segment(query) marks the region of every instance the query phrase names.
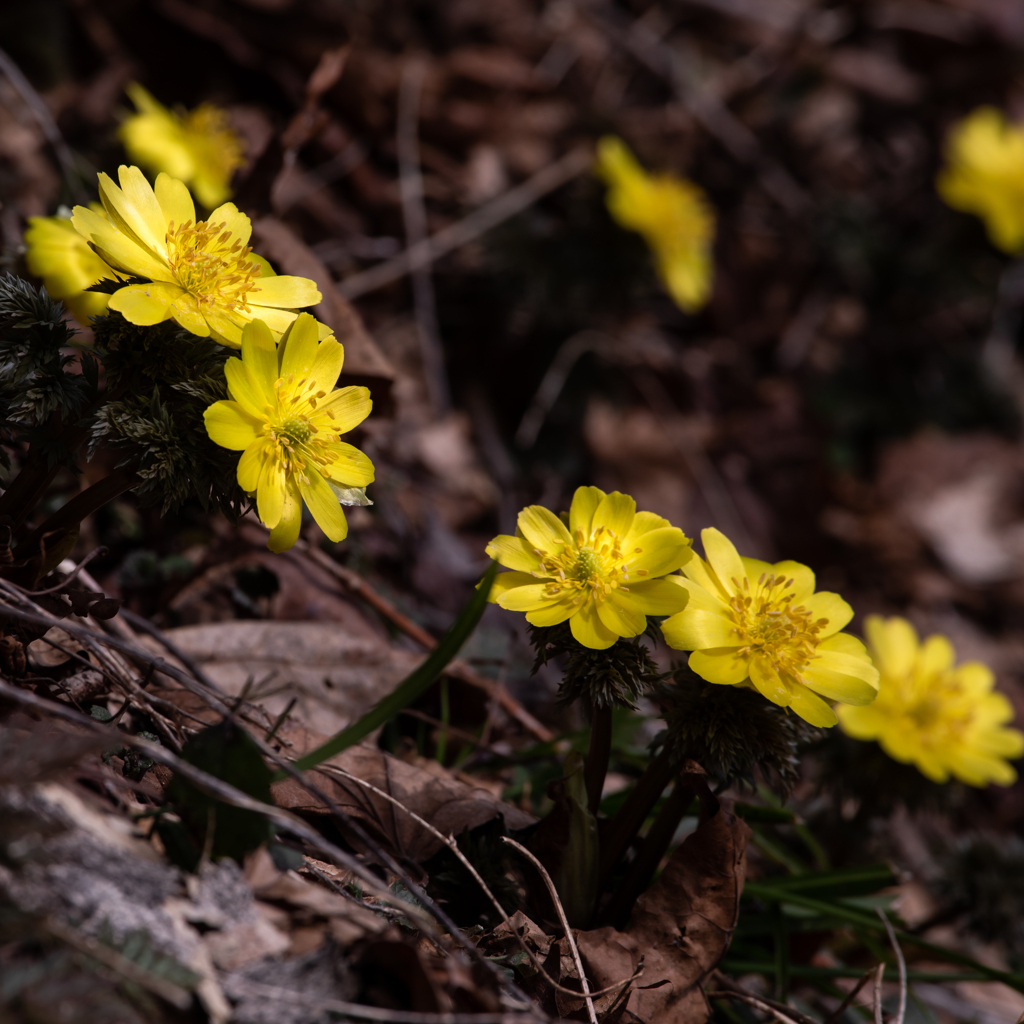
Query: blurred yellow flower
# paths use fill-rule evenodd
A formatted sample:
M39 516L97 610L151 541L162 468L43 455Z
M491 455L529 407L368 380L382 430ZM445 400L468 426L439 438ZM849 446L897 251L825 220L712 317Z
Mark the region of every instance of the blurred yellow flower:
M90 317L106 314L109 295L84 290L102 279L118 280L117 275L101 258L75 229L69 216L33 217L28 220L29 226L25 233L26 261L29 271L42 279L47 292L54 298L62 300L79 323L87 326ZM105 216L99 204L93 203L91 208L101 216Z
M271 531L268 546L275 553L292 547L300 534L303 500L327 538L336 543L347 536L347 523L341 504L369 504L361 492L374 478L373 465L365 454L338 438L362 422L372 408L368 388L352 386L334 390L343 364L344 348L333 336L318 341L318 323L308 314L300 314L278 346L269 328L257 318L242 331L241 358L229 358L225 367L230 400L213 403L204 414L207 433L217 445L242 452L236 478L244 491L256 494L258 516Z
M109 308L119 312L134 325L152 325L171 318L194 335L210 336L224 345L239 348L243 327L254 319L262 319L278 338L297 317L297 308L318 304L322 296L312 281L301 277L275 275L269 264L250 249L251 221L230 202L215 209L207 221L197 221L193 200L184 184L164 173L158 176L154 191L138 167L119 167L120 189L107 174L99 174L99 192L107 217L81 206L75 207L72 223L110 265L126 274L148 279L150 283L126 285L109 298Z
M584 646L596 649L610 648L620 637L634 637L646 630L646 615L668 615L685 607L687 594L665 578L691 558L691 542L665 519L650 512L637 512L634 499L618 492L607 494L595 487L579 487L575 493L566 522L542 506L530 506L520 512L516 536L498 535L487 545L486 554L513 571L497 575L489 599L506 609L526 612L527 621L538 626L550 626L569 620L573 637Z
M229 126L226 112L211 104L202 104L192 112L172 111L162 105L138 83L131 83L126 89L138 112L128 117L121 126L119 135L131 160L154 173L164 172L186 183L203 206L210 210L231 197L230 183L234 171L244 163L243 142Z
M703 191L690 181L667 174L647 174L621 139L607 135L599 141L596 170L609 186L606 201L610 213L620 226L640 233L654 255L658 273L674 302L686 312L694 312L706 304L711 293L713 276L712 247L715 231L714 212Z
M1013 784L1018 774L1007 761L1024 755L1024 733L1004 726L1015 716L1008 698L993 690L994 676L989 667L976 661L955 665L955 651L947 637L933 634L920 644L913 626L906 619L869 616L865 624L870 652L881 674L878 698L870 707L840 707L839 724L848 735L860 740L877 740L887 754L901 763L913 763L927 778L942 784L952 776L970 785L980 787L992 782L1002 785Z
M984 221L988 235L993 244L1009 254L1018 254L1024 247L1024 127L1009 123L1000 110L985 106L977 109L953 128L946 141L946 165L938 176L937 187L941 197L951 208L976 215Z
M690 594L687 607L661 624L667 642L674 648L691 651L688 667L708 682L727 685L749 684L773 703L789 708L814 726L825 727L836 725L836 715L825 699L867 705L876 698L879 675L861 641L841 631L854 615L849 605L836 593L815 592L815 576L808 567L789 560L774 564L739 556L735 546L716 528L701 531L707 560L695 557L683 567L684 576L673 579Z

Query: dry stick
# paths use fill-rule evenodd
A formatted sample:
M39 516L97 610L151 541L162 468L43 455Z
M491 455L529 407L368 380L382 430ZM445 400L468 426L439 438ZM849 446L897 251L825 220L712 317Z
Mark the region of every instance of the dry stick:
M452 836L445 837L439 830L394 797L370 783L334 765L328 765L325 773L336 773L373 792L409 816L447 846L460 861L481 888L537 969L554 988L567 995L580 996L579 992L562 986L547 973L541 961L527 945L522 937L513 926L505 910L472 864L463 853ZM642 968L630 977L592 994L592 998L601 996L624 987L632 982L642 972Z
M723 998L736 999L772 1015L781 1024L799 1024L795 1019L765 1000L748 994L729 989L706 993L708 998Z
M462 220L439 231L394 257L367 270L344 279L336 287L342 298L352 299L389 284L474 240L494 227L528 208L545 195L587 170L593 162L589 147L581 147L570 152L539 171L524 182L479 208Z
M875 1024L883 1024L882 1005L881 995L882 991L882 983L885 967L884 963L880 963L876 969L873 987L873 998L874 1020Z
M381 885L380 880L356 858L335 846L300 818L276 806L261 803L232 786L197 768L159 744L120 732L118 742L142 751L151 759L165 765L207 794L224 803L262 815L280 827L303 839L329 858L358 876L375 896L386 904L398 907L406 916L418 919L418 926L428 934L434 924L423 911L397 898ZM0 696L18 703L29 706L108 738L111 734L96 722L53 701L49 701L15 687L0 678Z
M418 129L421 91L426 71L426 61L415 57L404 65L399 92L396 144L399 165L401 202L407 245L410 249L426 240L428 231L419 154ZM448 411L451 403L438 322L435 293L429 266L425 265L411 270L415 314L428 393L435 415L440 416Z
M907 999L907 973L905 959L896 937L895 933L884 911L880 908L876 908L876 912L884 924L897 961L899 976L899 1000L897 1016L894 1024L904 1024Z
M372 607L427 650L432 650L438 641L379 594L355 572L340 564L316 547L300 539L294 547L333 576L349 590L363 599ZM530 733L541 742L551 742L555 735L526 710L500 683L482 676L461 659L454 659L444 670L446 674L483 690Z
M533 864L541 875L554 904L571 950L576 968L579 974L582 990L591 1024L598 1024L596 1013L590 992L589 985L579 952L563 907L554 884L547 871L538 859L525 847L508 837L501 837L502 842L518 850Z
M755 996L767 1006L785 1014L798 1024L820 1024L815 1019L800 1012L787 1004L781 1003L764 996ZM717 968L710 972L715 981L724 991L705 994L711 997L725 996L731 993L737 993L742 996L751 996L749 992L736 982L731 979Z
M846 996L839 1006L826 1020L823 1024L837 1024L843 1014L875 973L876 968L871 968L864 974L854 987Z
M130 625L145 632L159 643L203 684L212 690L217 691L222 690L203 670L195 660L177 645L162 631L142 616L136 614L127 609L121 609L120 613Z
M99 546L84 557L78 565L68 574L64 580L52 587L41 590L29 590L19 587L27 595L31 597L40 596L56 593L72 582L78 575L82 573L86 565L95 558L107 554L109 550L104 546ZM83 582L93 579L85 574Z
M46 104L16 64L7 53L0 49L0 69L28 107L50 145L53 149L59 161L67 184L77 203L83 203L87 201L75 164L74 156L64 139Z
M369 1021L392 1022L396 1024L521 1024L525 1021L546 1021L550 1019L545 1016L538 1016L533 1010L520 1012L512 1011L500 1013L458 1013L442 1012L436 1013L395 1010L332 999L327 999L246 979L229 988L233 996L250 992L268 998L302 1004L311 1008Z

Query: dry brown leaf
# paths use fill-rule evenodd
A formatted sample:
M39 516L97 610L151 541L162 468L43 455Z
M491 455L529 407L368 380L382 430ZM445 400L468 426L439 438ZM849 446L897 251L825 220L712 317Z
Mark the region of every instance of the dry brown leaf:
M501 814L510 830L533 824L534 818L510 804L498 800L487 791L453 778L441 767L435 772L400 760L370 746L358 745L327 762L377 787L429 822L444 835L457 835L465 828L473 828ZM344 812L358 820L376 840L398 855L417 862L427 859L441 847L441 842L421 825L383 798L337 774L329 774L329 766L311 777ZM295 781L287 780L273 786L275 802L280 806L302 813L326 814L329 810ZM345 836L358 850L363 847L355 836Z

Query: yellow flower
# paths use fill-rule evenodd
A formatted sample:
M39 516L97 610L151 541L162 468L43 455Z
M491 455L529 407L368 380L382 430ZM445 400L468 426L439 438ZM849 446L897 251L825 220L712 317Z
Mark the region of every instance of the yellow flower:
M106 314L109 295L84 290L103 279L117 280L117 275L89 246L85 239L76 231L69 217L59 215L52 217L31 217L24 237L27 247L26 260L29 271L42 279L47 291L53 298L62 300L80 324L87 325L90 317ZM97 204L93 204L95 211L102 216L102 208Z
M868 616L866 632L872 656L881 673L878 698L871 707L839 708L840 725L847 734L859 740L877 740L888 755L901 763L913 763L928 778L941 784L953 776L970 785L982 787L990 782L1010 786L1018 776L1007 760L1024 755L1024 733L1004 726L1013 719L1014 711L1006 696L993 691L994 677L990 669L980 662L965 662L955 667L955 651L946 636L932 635L920 644L914 628L906 619Z
M650 512L637 512L634 499L618 492L607 494L595 487L579 487L573 498L567 523L542 506L532 506L520 511L516 536L497 535L486 548L487 554L514 571L497 575L489 599L507 609L526 612L526 621L539 626L550 626L569 620L572 633L577 642L594 649L607 649L621 637L637 636L646 629L646 615L668 615L686 606L686 593L663 577L677 569L691 557L691 542L665 519Z
M938 176L937 187L942 198L951 208L976 215L984 221L989 238L995 246L1010 254L1018 254L1024 247L1024 128L1008 122L1001 111L988 106L978 108L952 129L946 143L947 165Z
M790 709L814 726L828 727L836 724L836 715L823 698L854 704L868 704L876 698L879 675L860 640L840 632L853 616L853 610L837 593L815 592L815 576L809 568L791 560L773 564L739 556L734 544L714 528L701 532L707 561L695 556L683 569L686 578L676 581L690 593L687 609L663 622L662 630L670 647L692 651L688 667L708 682L729 685L749 684L769 700Z
M99 192L108 219L84 207L76 206L72 220L75 227L116 270L147 279L151 283L127 285L109 298L109 308L120 312L134 325L152 325L171 318L194 335L211 336L222 344L239 348L243 326L255 319L263 320L278 338L297 317L296 308L320 303L321 295L312 281L299 277L275 275L269 264L250 250L251 221L230 202L215 209L207 221L197 221L192 199L183 182L161 173L153 189L137 167L119 167L120 189L107 174L99 174Z
M175 112L166 108L138 83L131 83L126 89L139 112L127 118L121 126L119 134L130 159L155 173L164 172L183 181L206 208L211 209L231 197L230 182L234 171L244 163L242 140L229 127L226 112L211 104L202 104L192 112Z
M265 323L254 319L242 332L241 357L228 359L225 368L230 400L213 403L203 414L208 435L221 447L242 451L237 473L238 484L248 493L256 493L258 517L271 531L268 547L277 553L292 547L300 534L303 500L327 538L336 543L347 536L347 522L339 503L369 504L348 492L364 488L375 479L373 465L364 453L338 438L363 421L372 409L368 388L352 386L333 390L343 366L343 347L333 336L318 342L318 324L311 315L301 313L278 347Z
M596 171L609 185L606 201L610 214L620 226L640 233L654 254L658 273L672 298L685 312L695 312L707 302L711 292L713 269L711 249L715 232L714 212L702 190L690 181L667 174L647 174L620 138L608 136L601 139L598 148Z

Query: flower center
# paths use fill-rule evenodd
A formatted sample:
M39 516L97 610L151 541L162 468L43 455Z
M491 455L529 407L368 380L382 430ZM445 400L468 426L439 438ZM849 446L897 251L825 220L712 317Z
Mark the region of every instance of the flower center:
M794 581L781 576L763 574L751 590L749 578L742 579L742 593L733 596L730 603L743 654L760 656L768 659L779 675L792 681L800 682L800 673L815 657L821 629L828 624L825 618L814 620L812 612L801 606L793 606L794 595L790 590Z
M601 560L599 555L589 548L582 548L577 552L576 559L571 575L572 579L581 582L588 582L593 577L599 574L601 567Z
M183 118L183 127L192 149L199 151L203 161L211 167L217 175L227 180L235 170L245 162L241 142L231 129L224 111L210 104L203 104Z
M224 223L214 224L187 221L179 226L169 222L166 238L168 250L168 265L178 284L196 298L201 305L208 307L215 305L231 310L238 309L249 312L246 297L255 287L255 281L261 272L258 264L249 261L250 247L245 246L228 231Z
M638 546L628 558L623 553L621 539L607 527L600 527L588 537L579 529L570 544L563 544L562 550L555 555L535 549L541 565L532 575L546 580L546 595L550 597L571 597L577 606L592 597L597 602L605 600L614 589L628 590L627 584L630 577L630 557L643 551ZM633 570L637 577L647 576L647 570Z
M336 459L331 447L338 439L337 429L332 422L335 417L331 409L317 411L317 403L328 395L313 378L303 378L296 382L292 373L275 381L277 403L266 407L266 419L263 431L273 444L272 458L278 460L285 474L295 474L301 482L309 484L308 472L328 476L328 468Z
M313 430L307 420L303 417L286 419L280 426L278 433L289 440L296 447L305 444L313 434Z

